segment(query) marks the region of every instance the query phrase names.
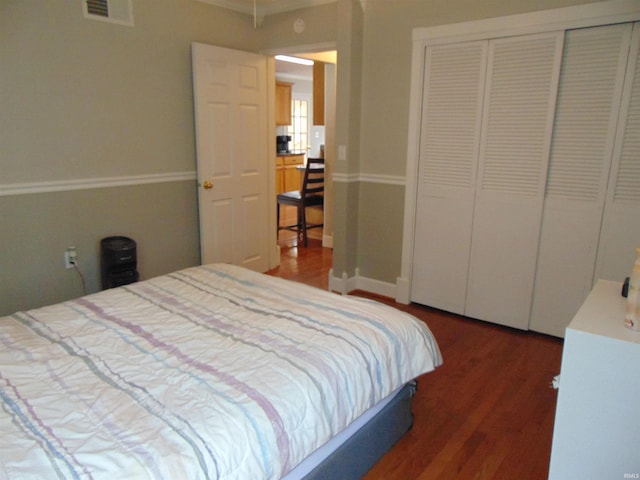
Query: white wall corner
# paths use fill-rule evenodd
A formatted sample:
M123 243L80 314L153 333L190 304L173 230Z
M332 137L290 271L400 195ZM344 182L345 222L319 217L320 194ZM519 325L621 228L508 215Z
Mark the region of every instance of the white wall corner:
M398 289L395 284L365 277L360 276L358 267L356 268L354 276L350 277L344 271L341 277L335 276L332 268L329 273L329 290L345 295L355 290L360 290L387 297L392 298L396 298Z
M347 292L347 276L346 272L343 272L342 276L339 277L334 275L334 271L332 267L329 272L329 291L336 292L345 295Z
M356 282L358 271L356 268L356 275L349 278L347 273L344 271L340 277L334 275L334 271L332 267L329 272L329 290L345 295L351 291L356 289Z
M408 279L399 276L396 280L396 297L395 295L396 302L403 304L410 304L410 283Z
M323 234L322 241L322 246L325 248L333 248L333 236L331 235Z

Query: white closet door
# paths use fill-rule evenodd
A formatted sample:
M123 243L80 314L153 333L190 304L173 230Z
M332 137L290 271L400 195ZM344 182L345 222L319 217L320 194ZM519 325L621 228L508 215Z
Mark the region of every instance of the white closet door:
M426 48L418 189L415 229L413 274L410 300L460 314L464 313L478 156L480 136L480 126L488 41L435 46Z
M528 329L548 161L563 43L564 32L499 39L490 41L478 183L474 214L466 309L467 316L522 329Z
M530 324L532 330L562 337L567 326L591 290L613 149L618 114L632 28L631 23L567 31L566 35L550 160Z
M600 278L621 281L630 274L635 256L635 248L640 247L640 23L635 23L634 27L621 108L616 141L603 221L603 225L597 260L596 278Z

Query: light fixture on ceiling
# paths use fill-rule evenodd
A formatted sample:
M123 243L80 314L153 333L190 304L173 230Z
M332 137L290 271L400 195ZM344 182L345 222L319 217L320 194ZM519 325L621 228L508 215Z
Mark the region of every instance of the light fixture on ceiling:
M293 63L299 64L301 65L312 66L315 62L312 60L297 57L293 57L284 55L276 55L275 58L277 60Z

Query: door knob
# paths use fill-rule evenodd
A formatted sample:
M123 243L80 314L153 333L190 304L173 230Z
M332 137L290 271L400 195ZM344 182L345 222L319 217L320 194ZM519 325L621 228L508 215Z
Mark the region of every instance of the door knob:
M206 181L204 181L203 184L204 189L212 189L213 187L213 182L208 180Z

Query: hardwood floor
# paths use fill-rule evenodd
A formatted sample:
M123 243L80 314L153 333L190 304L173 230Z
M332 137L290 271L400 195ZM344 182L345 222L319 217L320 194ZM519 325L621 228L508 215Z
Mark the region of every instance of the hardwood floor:
M387 298L382 298L361 291L353 294L374 298L411 313L426 323L439 343L444 359L443 366L419 379L418 391L413 403L414 427L364 478L368 480L502 479L535 480L547 478L557 391L551 388L551 381L560 370L562 340L530 332L524 332L469 319L415 304L402 306ZM319 241L311 241L308 248L282 248L281 266L268 273L326 289L331 260L331 250L322 248Z
M281 247L296 247L298 243L298 240L296 232L288 230L280 230L278 233L278 240ZM295 207L286 205L280 205L281 211L280 225L293 225L296 223L297 211ZM322 212L320 209L313 207L308 207L307 210L308 219L310 223L322 223ZM323 231L322 228L312 228L307 231L308 239L322 240ZM316 241L315 246L319 245Z

